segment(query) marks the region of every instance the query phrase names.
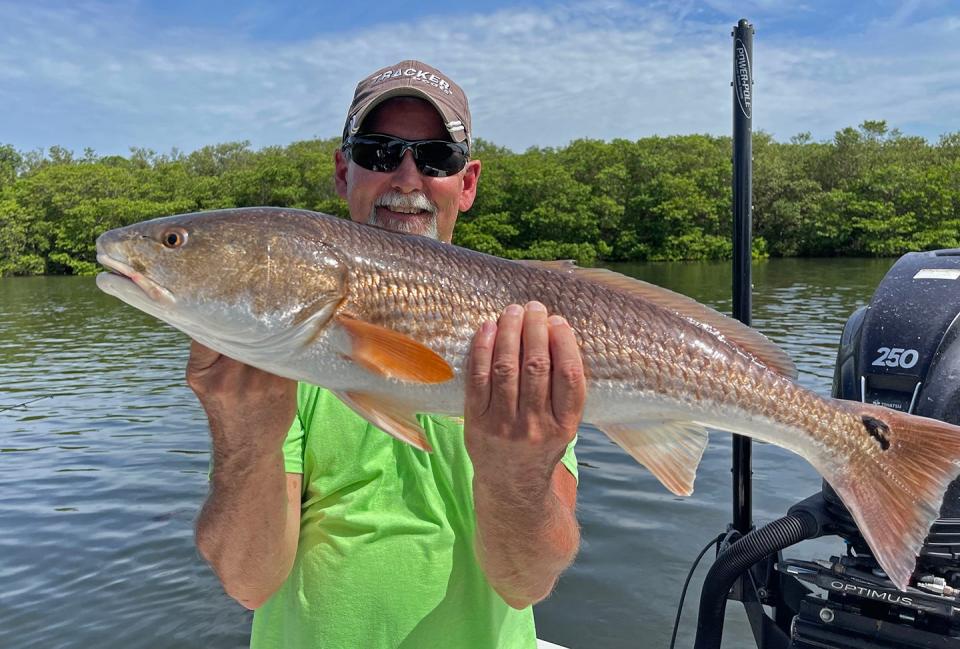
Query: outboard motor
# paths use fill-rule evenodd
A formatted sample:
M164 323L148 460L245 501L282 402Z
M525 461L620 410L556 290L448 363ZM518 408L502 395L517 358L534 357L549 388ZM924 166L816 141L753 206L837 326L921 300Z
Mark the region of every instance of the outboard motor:
M824 481L821 505L831 528L848 542L847 557L832 557L830 561L781 561L777 570L827 590L827 599L811 595L804 597L791 629L790 647L960 647L960 480L953 481L948 490L941 511L922 548L910 589L905 593L894 588L878 565L842 503L830 486ZM854 312L846 323L840 340L832 393L834 397L875 404L960 425L960 249L927 252L905 254L886 274L869 305Z
M904 592L896 588L881 569L845 506L825 481L821 491L794 505L784 516L741 536L732 528L718 545L718 554L702 587L695 649L720 649L726 600L742 601L759 648L766 649L927 648L960 649L960 478L949 486L939 514L920 552L910 586ZM868 306L854 311L845 325L839 346L832 393L834 397L871 403L960 425L960 249L906 254L897 261L882 280ZM803 540L833 534L846 540L846 556L809 561L783 558L782 550Z

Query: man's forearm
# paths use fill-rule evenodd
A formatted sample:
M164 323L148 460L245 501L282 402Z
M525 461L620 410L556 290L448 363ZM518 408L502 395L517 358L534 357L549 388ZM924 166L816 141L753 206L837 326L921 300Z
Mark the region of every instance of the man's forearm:
M292 565L296 550L299 530L299 512L289 512L288 480L281 450L265 453L254 449L215 453L210 493L199 517L196 532L197 546L201 554L212 566L228 594L248 608L258 608L276 591L286 578Z
M499 485L494 482L474 481L474 494L477 517L477 555L489 582L508 604L519 609L537 602L549 595L562 571L574 560L579 544L579 530L576 519L570 507L563 502L556 492L557 476L546 489L525 489L515 485ZM567 472L564 467L558 465L558 471Z
M228 594L248 608L258 608L278 589L289 572L296 552L299 530L301 477L285 474L282 447L296 412L296 382L243 364L193 341L187 368L187 381L206 411L213 446L213 468L209 495L197 523L196 544L201 554L213 567Z

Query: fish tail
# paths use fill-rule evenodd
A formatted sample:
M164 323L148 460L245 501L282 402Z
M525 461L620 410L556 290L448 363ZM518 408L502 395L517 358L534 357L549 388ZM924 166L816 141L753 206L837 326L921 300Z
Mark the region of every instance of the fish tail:
M869 435L877 448L865 458L849 459L823 474L848 508L879 563L897 587L905 590L914 571L917 557L932 524L938 517L947 486L960 474L960 427L937 420L912 415L873 405L844 403L844 407L859 418L863 429L855 432Z

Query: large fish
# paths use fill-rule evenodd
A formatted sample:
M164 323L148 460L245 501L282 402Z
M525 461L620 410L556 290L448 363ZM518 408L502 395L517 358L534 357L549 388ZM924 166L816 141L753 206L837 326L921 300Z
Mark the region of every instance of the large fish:
M684 296L604 270L512 262L421 237L398 234L303 210L250 208L171 216L109 231L97 240L98 261L112 271L96 278L99 288L170 324L218 352L273 373L327 387L362 416L389 433L426 451L429 446L414 416L418 411L458 416L463 412L465 362L472 336L483 321L495 319L508 304L539 300L551 312L565 317L577 335L587 375L587 402L584 416L653 473L672 493L689 496L710 429L742 434L787 448L807 459L843 499L884 570L902 590L908 585L921 544L938 513L946 487L960 472L960 427L879 407L821 397L794 382L795 368L785 354L759 333Z

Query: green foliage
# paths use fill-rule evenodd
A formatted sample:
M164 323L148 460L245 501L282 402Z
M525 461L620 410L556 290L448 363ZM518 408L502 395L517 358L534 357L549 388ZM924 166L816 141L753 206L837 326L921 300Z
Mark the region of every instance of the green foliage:
M0 276L39 274L91 274L97 272L95 240L101 232L135 222L177 213L242 206L264 205L300 207L345 215L346 210L333 187L333 152L338 145L337 139L310 141L252 151L246 141L205 147L186 156L176 151L166 156L147 149L132 149L129 156L97 156L89 148L80 159L68 150L56 146L45 152L19 153L9 146L0 146Z
M489 254L518 259L574 259L585 266L600 261L711 259L729 258L732 252L731 140L727 137L692 135L611 141L577 140L562 148L532 148L519 154L478 138L472 154L483 163L480 187L474 207L460 217L453 242ZM248 142L228 142L185 153L158 154L150 149L131 149L129 156L99 156L87 148L80 157L61 147L24 153L0 144L0 275L96 272L95 238L108 229L163 215L230 207L262 205L298 207L347 216L346 204L336 195L333 174L337 137L252 150ZM781 144L763 132L754 133L754 256L898 255L909 250L960 246L960 133L944 134L936 144L905 136L882 121L866 121L858 127L841 129L830 141L816 142L804 132Z

